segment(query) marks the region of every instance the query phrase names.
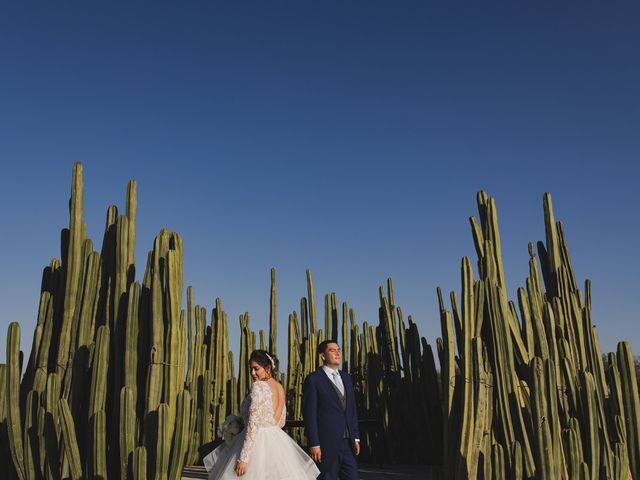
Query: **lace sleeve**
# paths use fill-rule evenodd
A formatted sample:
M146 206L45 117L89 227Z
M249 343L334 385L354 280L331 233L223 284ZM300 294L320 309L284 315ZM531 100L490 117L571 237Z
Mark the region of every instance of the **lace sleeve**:
M269 397L269 387L265 382L257 381L251 386L250 399L250 403L248 411L248 420L246 428L246 434L239 459L244 462L248 462L249 457L253 448L254 439L257 429L268 424L268 418L270 415L268 407Z

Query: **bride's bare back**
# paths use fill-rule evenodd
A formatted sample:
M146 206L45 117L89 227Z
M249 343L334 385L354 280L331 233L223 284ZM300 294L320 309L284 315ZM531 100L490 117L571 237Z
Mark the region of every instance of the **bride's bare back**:
M282 416L285 405L285 394L282 385L278 382L271 378L267 382L271 391L272 397L272 401L274 416L274 420L276 424L279 424Z

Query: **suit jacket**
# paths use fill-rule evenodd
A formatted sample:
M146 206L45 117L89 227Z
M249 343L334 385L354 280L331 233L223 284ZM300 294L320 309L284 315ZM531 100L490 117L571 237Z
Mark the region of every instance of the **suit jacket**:
M323 369L319 368L305 379L303 386L302 408L305 430L310 446L321 446L322 460L319 466L323 473L333 462L338 453L339 447L346 431L349 435L352 446L355 450L354 440L360 437L358 426L354 388L348 373L340 371L346 397L346 407L345 409L331 381L327 376Z

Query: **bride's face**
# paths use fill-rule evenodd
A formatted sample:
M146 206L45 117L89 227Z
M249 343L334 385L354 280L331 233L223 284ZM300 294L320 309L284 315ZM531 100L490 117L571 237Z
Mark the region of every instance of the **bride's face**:
M269 378L269 372L255 361L251 361L249 365L250 367L250 373L254 381L265 380Z

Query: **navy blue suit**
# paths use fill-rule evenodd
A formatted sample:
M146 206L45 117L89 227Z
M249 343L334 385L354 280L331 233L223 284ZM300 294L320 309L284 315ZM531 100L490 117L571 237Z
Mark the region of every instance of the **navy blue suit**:
M319 479L333 480L339 478L347 480L358 480L357 466L355 458L355 440L360 438L358 427L354 389L349 375L340 370L340 374L344 387L346 399L346 408L343 408L342 402L331 381L321 367L305 379L303 387L302 409L305 427L305 431L310 447L321 446L321 462L318 466L321 472Z

